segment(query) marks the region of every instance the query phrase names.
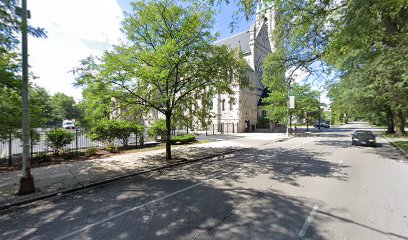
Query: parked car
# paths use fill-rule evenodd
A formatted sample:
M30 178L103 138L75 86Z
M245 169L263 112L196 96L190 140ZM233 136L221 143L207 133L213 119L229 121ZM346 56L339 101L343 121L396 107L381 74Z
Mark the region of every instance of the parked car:
M318 128L319 126L322 128L330 128L330 125L329 125L325 123L320 123L320 125L319 124L315 124L314 127Z
M65 129L74 129L76 128L74 124L71 120L64 120L62 124L62 127Z
M376 145L376 136L373 132L366 130L356 130L352 135L352 145L365 145L375 147Z

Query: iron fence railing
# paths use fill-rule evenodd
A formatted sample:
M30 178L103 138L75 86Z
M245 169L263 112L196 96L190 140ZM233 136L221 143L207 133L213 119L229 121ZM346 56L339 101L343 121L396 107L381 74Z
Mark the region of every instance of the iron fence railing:
M80 150L92 147L99 148L101 149L106 147L108 143L104 142L97 141L93 141L90 139L88 131L81 129L65 129L73 134L73 141L62 148L62 150L67 151L80 151ZM11 134L10 137L1 141L0 142L0 159L4 160L7 159L11 159L20 158L22 153L22 140ZM37 129L38 137L30 139L30 152L31 158L41 154L52 152L53 149L47 144L46 137L48 132L54 129ZM128 145L136 145L140 144L140 137L142 137L132 133L128 140ZM143 136L145 141L149 141L153 140L147 136L147 130ZM113 144L120 146L123 143L120 140L116 139Z
M93 147L101 149L105 148L108 143L104 142L90 140L89 132L83 129L65 129L73 134L73 141L69 144L63 147L62 150L67 151L81 151L87 148ZM22 141L16 135L10 135L9 138L0 140L0 162L8 161L10 162L16 159L21 159L22 151ZM180 129L175 129L171 132L173 136L189 133L194 134L204 134L208 135L225 134L236 133L238 128L238 123L222 123L220 124L210 124L205 130L190 129L187 127ZM51 153L54 150L47 144L46 137L48 132L54 129L35 129L38 134L38 139L30 141L30 156L33 157L43 154ZM137 136L136 134L132 134L128 140L128 145L133 146L140 146L140 141L142 136ZM147 135L149 128L146 127L143 135L144 143L155 141L158 138L152 138ZM119 146L123 145L120 140L113 141L115 145Z

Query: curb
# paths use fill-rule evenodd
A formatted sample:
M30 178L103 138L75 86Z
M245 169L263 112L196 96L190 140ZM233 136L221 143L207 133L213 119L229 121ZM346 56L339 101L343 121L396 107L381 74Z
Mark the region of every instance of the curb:
M161 170L168 169L177 166L186 165L190 163L194 163L200 161L213 158L232 153L242 151L249 148L242 148L240 149L235 149L221 153L208 156L200 158L189 160L182 160L162 166L150 169L123 175L92 183L60 191L49 193L43 194L35 197L1 205L0 206L0 211L8 209L12 207L18 206L49 198L62 195L76 192L82 190L86 189L90 189L104 185L113 182L133 177L139 175Z
M382 137L386 139L388 143L389 143L395 148L407 159L408 159L408 152L407 152L402 148L397 145L390 139L384 135L381 134Z

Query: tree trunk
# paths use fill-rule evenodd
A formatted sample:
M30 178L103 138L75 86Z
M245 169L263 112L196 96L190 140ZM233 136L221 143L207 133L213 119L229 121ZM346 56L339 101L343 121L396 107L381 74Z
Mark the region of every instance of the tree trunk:
M307 127L306 131L309 131L309 115L306 111L305 118L306 116L306 127Z
M166 113L166 160L170 160L172 159L171 152L171 113Z
M400 110L398 110L395 115L395 122L397 133L397 135L405 135L405 128L404 130L405 124L405 120L403 112Z
M9 149L8 158L8 167L11 167L12 165L12 134L10 131L9 136L9 141L8 145Z
M387 129L386 133L389 134L395 133L394 126L394 118L393 114L394 115L390 107L388 107L387 112Z

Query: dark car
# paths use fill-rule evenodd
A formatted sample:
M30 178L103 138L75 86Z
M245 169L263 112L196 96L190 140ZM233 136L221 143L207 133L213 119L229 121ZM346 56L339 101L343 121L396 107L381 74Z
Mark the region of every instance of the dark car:
M318 128L320 125L320 128L330 128L330 125L329 125L325 123L321 123L319 124L315 124L314 127Z
M352 145L365 145L375 147L376 145L376 136L373 132L366 130L356 130L352 135Z

